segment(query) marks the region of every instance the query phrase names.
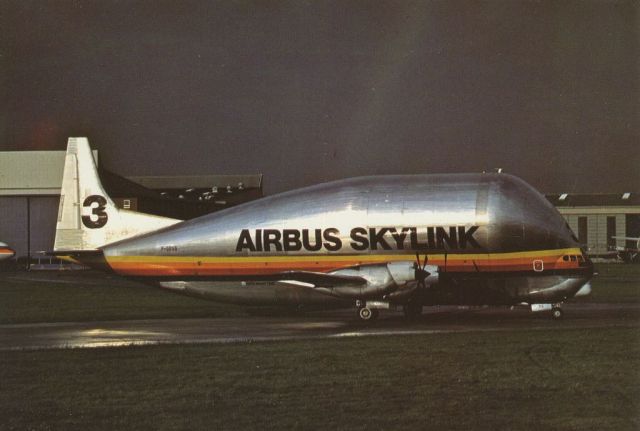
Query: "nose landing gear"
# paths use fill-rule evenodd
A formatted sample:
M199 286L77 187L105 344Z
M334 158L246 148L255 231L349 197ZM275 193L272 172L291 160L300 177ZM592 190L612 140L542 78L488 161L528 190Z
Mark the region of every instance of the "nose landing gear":
M564 313L559 302L555 304L531 304L530 306L531 312L551 311L551 316L553 320L559 320L563 318Z

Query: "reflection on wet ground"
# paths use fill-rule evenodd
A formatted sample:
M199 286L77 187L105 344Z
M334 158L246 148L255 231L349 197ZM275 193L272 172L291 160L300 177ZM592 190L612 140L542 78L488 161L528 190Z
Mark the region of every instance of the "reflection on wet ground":
M640 304L565 304L565 318L555 322L545 313L532 313L525 309L449 307L425 307L425 314L415 321L408 322L397 312L382 313L378 321L363 324L355 318L354 312L343 311L311 314L292 317L260 317L197 319L168 319L89 322L20 324L0 325L0 350L110 347L157 344L253 342L259 341L401 335L483 331L499 331L519 329L533 330L615 327L640 327Z

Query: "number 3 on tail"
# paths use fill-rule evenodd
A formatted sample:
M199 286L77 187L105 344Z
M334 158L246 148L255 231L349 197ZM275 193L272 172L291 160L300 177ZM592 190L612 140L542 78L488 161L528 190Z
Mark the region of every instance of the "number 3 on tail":
M92 209L91 215L83 215L81 218L83 223L87 228L94 229L103 227L107 223L108 215L105 210L106 208L107 200L103 196L97 195L91 195L86 198L83 203L83 207L91 207ZM93 216L97 216L96 220Z

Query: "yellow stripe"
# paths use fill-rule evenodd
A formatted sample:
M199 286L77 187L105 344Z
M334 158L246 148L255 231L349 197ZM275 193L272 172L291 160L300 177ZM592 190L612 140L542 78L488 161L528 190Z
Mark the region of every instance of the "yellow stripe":
M151 263L172 262L192 262L196 260L206 263L235 263L313 261L329 261L336 262L357 260L367 262L392 261L403 261L415 259L415 253L408 254L384 254L368 255L364 254L340 255L300 255L256 256L219 257L203 256L105 256L109 263L126 262ZM582 251L578 248L570 248L566 249L544 250L503 253L477 254L447 254L447 260L501 259L510 259L567 255L580 255ZM444 254L429 254L429 259L444 260ZM424 254L420 253L421 259Z

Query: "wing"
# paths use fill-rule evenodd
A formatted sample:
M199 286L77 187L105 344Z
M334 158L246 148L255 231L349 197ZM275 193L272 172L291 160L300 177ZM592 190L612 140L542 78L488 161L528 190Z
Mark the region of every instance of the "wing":
M361 276L332 274L316 272L300 271L288 271L277 274L273 277L275 281L285 283L290 282L308 287L336 287L348 285L351 286L367 285L367 280Z

